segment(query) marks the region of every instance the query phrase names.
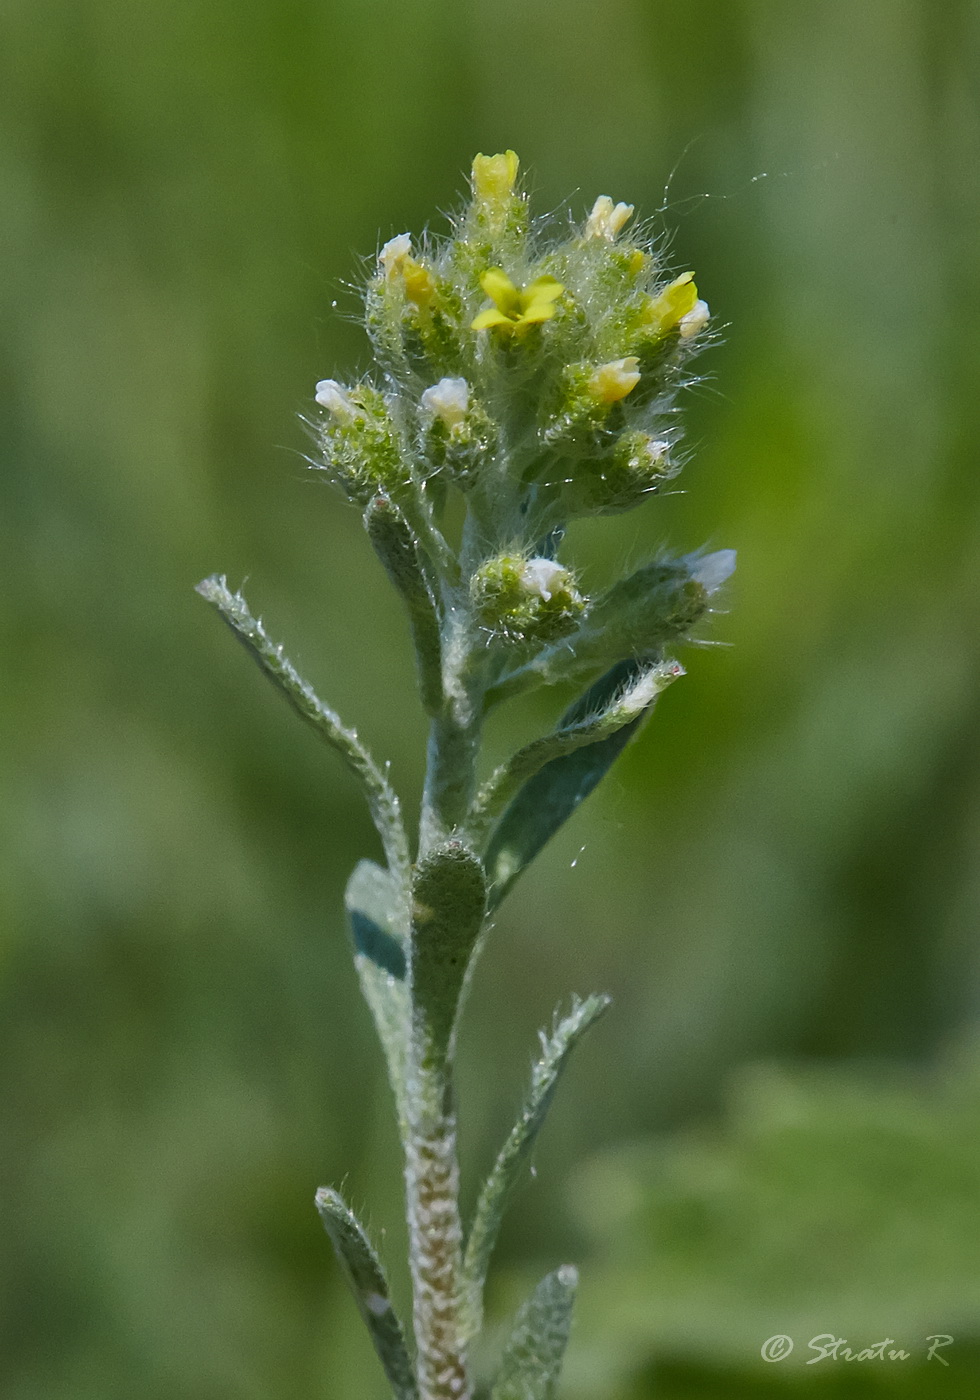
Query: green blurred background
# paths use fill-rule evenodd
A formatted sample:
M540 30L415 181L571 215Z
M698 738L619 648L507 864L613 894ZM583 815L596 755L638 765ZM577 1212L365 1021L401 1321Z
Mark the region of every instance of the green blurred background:
M688 672L603 789L538 862L504 909L469 1006L460 1069L467 1194L509 1125L539 1026L571 991L612 990L617 1004L573 1064L502 1241L491 1305L499 1323L534 1278L566 1258L583 1265L582 1299L564 1393L571 1399L975 1395L980 1384L980 956L980 637L980 335L980 6L967 0L495 0L159 0L5 0L0 16L3 554L2 1134L4 1397L24 1400L377 1400L384 1388L311 1206L318 1183L343 1183L383 1238L404 1299L398 1168L387 1091L346 948L339 907L348 868L376 842L351 781L286 710L192 590L200 576L225 570L330 701L359 726L414 802L423 744L404 625L349 509L305 470L300 424L316 379L366 366L350 285L380 238L443 221L475 150L518 149L541 211L607 193L656 214L726 330L685 410L693 459L675 495L574 538L587 578L644 558L656 547L736 546L741 560L728 608L703 634L726 645L683 653ZM918 1361L804 1366L810 1336L830 1332L863 1346L894 1336ZM541 728L545 701L498 730L498 744ZM932 1333L955 1334L948 1367L920 1364ZM766 1366L758 1350L776 1332L795 1336L794 1356Z

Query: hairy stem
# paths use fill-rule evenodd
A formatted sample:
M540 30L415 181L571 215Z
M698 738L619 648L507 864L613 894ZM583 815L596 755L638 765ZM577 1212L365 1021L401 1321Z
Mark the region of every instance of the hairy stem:
M431 1040L424 1026L415 1027L409 1096L412 1107L406 1151L406 1189L414 1320L420 1400L469 1400L470 1391L460 1319L461 1307L462 1228L459 1209L459 1177L451 1078L448 1063L431 1055Z
M445 606L446 618L442 643L443 675L443 704L431 723L420 827L420 856L450 836L463 824L474 795L475 777L483 715L481 660L473 648L468 607L460 597L449 592Z
M408 1130L405 1143L407 1211L420 1400L468 1400L471 1395L463 1335L462 1232L452 1068L455 1023L466 966L484 916L486 889L480 864L456 843L445 844L462 823L472 800L480 732L480 709L467 682L471 666L465 621L450 614L444 646L444 702L431 727L413 899L413 931L410 963L411 1019L407 1093ZM472 867L446 907L429 879L441 845L444 860L453 844L464 868L475 866L478 881L470 902L458 898L463 887L473 883Z

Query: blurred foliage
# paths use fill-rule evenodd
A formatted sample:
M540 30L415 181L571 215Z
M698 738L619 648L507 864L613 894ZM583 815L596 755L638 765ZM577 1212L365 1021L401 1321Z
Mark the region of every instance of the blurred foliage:
M629 1395L636 1377L693 1364L744 1368L772 1335L790 1336L795 1348L785 1360L767 1367L787 1394L798 1393L806 1367L810 1386L826 1386L825 1372L849 1370L848 1392L874 1393L883 1372L890 1386L910 1384L904 1373L914 1371L919 1394L927 1378L948 1386L941 1361L926 1362L931 1337L953 1338L940 1352L958 1385L967 1374L975 1388L980 1337L980 1233L974 1226L980 1185L980 1061L975 1053L952 1074L905 1076L893 1071L753 1068L738 1075L723 1134L691 1129L672 1138L609 1150L578 1173L572 1191L593 1248L578 1320L581 1341L570 1358L567 1395ZM846 1363L818 1350L844 1337L855 1354L890 1337L889 1349L906 1350L909 1360ZM657 1395L684 1394L676 1378L662 1380Z
M366 346L345 318L360 255L452 202L473 151L515 147L533 173L539 207L623 197L658 218L728 331L687 408L692 461L675 496L589 533L578 555L589 578L668 543L739 548L734 604L704 635L734 646L685 654L689 677L667 694L652 727L504 907L473 992L463 1043L464 1164L472 1187L508 1127L536 1028L571 991L611 990L617 1003L570 1073L535 1160L541 1181L514 1202L500 1262L539 1275L568 1257L589 1276L591 1246L552 1189L598 1147L712 1119L727 1068L757 1056L922 1060L979 1016L980 425L975 405L980 358L980 11L974 0L825 0L780 6L759 0L503 0L397 6L390 0L169 0L136 8L114 0L8 0L0 17L0 265L3 618L2 1025L0 1032L3 1390L10 1400L243 1400L380 1397L383 1385L312 1211L316 1185L339 1183L401 1258L399 1187L389 1103L341 927L342 884L356 859L377 849L348 779L250 670L192 590L214 568L240 581L316 685L417 795L424 729L414 705L406 629L352 516L305 472L300 427L316 379L365 363ZM630 1396L781 1396L775 1367L716 1355L708 1306L748 1318L735 1274L708 1282L678 1371L634 1375ZM538 731L550 712L547 697L512 717L503 741ZM890 1190L881 1199L911 1231L933 1208ZM876 1301L856 1271L853 1333ZM857 1394L849 1374L826 1394Z

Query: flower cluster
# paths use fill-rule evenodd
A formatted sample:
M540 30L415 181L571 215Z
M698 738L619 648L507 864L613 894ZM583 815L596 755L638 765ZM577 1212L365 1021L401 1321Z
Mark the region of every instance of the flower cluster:
M511 151L473 161L471 198L445 238L393 236L381 249L365 292L366 324L383 378L345 390L332 379L317 384L319 455L315 462L361 506L380 493L404 512L424 551L449 558L471 623L503 646L553 644L587 625L591 606L567 567L554 561L565 525L577 517L625 512L659 491L679 470L672 403L710 324L691 271L670 275L656 248L633 222L633 206L600 194L583 223L560 231L532 223L518 179L518 157ZM462 493L467 510L461 541L451 548L440 521L451 491ZM556 590L544 585L558 569L563 581Z

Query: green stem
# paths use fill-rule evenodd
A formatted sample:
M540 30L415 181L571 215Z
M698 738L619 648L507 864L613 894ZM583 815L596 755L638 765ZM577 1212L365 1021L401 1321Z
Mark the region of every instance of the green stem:
M413 1315L420 1400L469 1400L470 1390L461 1325L462 1291L462 1227L459 1206L459 1174L450 1066L448 1060L434 1053L432 1035L424 1023L414 1025L410 1065L410 1116L405 1168L410 1260L413 1290Z
M442 652L443 664L443 702L430 727L426 776L421 815L419 848L421 856L451 836L463 823L473 798L483 712L482 654L473 647L468 600L449 590L447 594Z

